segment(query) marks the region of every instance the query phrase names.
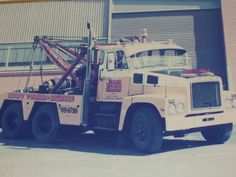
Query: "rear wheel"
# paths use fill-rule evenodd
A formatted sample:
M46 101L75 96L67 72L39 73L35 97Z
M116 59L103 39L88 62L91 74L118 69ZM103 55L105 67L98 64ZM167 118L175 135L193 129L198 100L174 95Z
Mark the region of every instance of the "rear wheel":
M23 117L22 108L21 104L17 103L13 103L9 105L8 105L4 112L3 113L1 122L3 134L4 136L5 137L9 139L15 139L22 138L26 133L27 128L26 126L26 122L24 122Z
M163 128L160 116L159 115L154 109L148 108L141 108L135 112L132 118L131 129L131 138L135 147L140 151L146 153L154 153L159 151L162 145L163 139Z
M35 114L32 121L32 131L34 138L38 141L42 143L48 143L52 141L55 137L58 131L59 125L59 121L57 113L55 107L52 105L41 105Z
M211 143L218 144L222 144L229 139L232 133L233 125L231 122L230 124L218 125L209 127L201 131L202 136L204 137L206 141Z

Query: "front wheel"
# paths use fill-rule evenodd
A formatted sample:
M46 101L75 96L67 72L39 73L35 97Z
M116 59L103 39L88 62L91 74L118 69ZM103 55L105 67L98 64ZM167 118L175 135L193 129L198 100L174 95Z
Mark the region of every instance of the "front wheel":
M222 144L229 139L232 133L233 125L231 122L230 124L218 125L212 126L205 129L201 131L202 136L204 137L206 141L211 143L218 144Z
M59 121L57 113L55 107L52 105L41 105L35 114L32 121L32 132L35 139L39 142L44 143L48 143L52 141L55 137L58 131L59 127Z
M132 118L131 129L131 138L135 147L141 152L148 153L154 153L159 151L162 145L163 139L163 127L160 116L159 116L158 112L153 109L149 108L141 108L135 112Z

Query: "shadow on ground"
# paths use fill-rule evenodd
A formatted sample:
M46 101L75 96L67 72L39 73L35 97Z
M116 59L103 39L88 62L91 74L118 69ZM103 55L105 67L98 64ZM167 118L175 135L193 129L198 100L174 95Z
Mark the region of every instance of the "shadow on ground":
M139 156L146 155L140 153L136 151L132 145L129 145L121 148L117 147L115 137L111 136L98 135L91 133L81 134L77 134L65 136L60 136L55 139L53 143L47 144L42 144L35 141L31 138L18 140L13 140L5 139L2 134L0 129L0 144L3 146L8 146L14 149L30 149L34 148L51 149L62 149L81 152L87 152L92 153L120 155ZM162 150L158 153L163 153L180 150L194 148L204 146L209 146L210 144L205 141L201 140L195 140L173 139L164 139Z

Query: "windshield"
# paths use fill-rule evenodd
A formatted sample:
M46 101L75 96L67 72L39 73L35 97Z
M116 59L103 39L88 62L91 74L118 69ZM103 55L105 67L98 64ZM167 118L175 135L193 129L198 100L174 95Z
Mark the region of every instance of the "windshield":
M159 49L157 50L151 50L140 52L130 56L130 57L128 60L130 61L134 68L138 69L139 68L158 67L170 67L187 66L189 65L186 53L186 51L181 49Z

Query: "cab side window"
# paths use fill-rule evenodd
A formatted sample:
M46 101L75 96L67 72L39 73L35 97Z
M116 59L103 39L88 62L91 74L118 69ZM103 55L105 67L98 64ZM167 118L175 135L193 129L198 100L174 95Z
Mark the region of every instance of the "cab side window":
M116 69L128 69L127 59L126 59L124 51L116 51Z
M125 56L124 51L115 51L113 52L108 52L107 55L107 69L109 70L124 69L128 69L128 66L127 61Z
M116 61L115 53L114 52L111 52L107 53L107 69L110 70L114 70L115 68L115 59Z

